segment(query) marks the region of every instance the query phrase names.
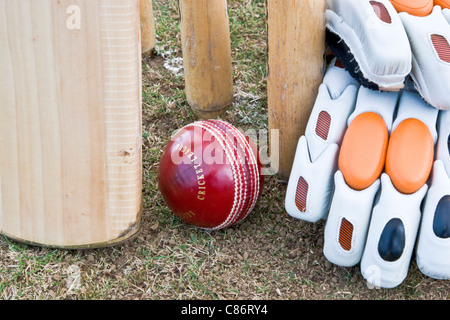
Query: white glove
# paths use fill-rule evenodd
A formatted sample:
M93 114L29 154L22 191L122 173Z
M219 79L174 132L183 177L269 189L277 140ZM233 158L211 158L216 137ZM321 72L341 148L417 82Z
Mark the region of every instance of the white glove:
M405 79L410 74L412 56L408 38L396 10L388 0L371 1L367 0L340 0L338 1L328 1L325 16L326 20L327 42L334 53L346 66L350 73L363 85L370 88L391 91L397 91L403 88Z
M411 46L413 55L411 76L415 84L417 90L428 103L438 109L446 110L450 110L450 71L450 46L449 42L450 36L450 25L444 16L439 6L435 6L431 14L423 17L415 16L405 12L399 14L409 39Z
M439 119L439 138L436 149L436 160L434 165L430 188L427 194L424 205L422 221L418 241L416 256L417 264L422 273L430 277L438 279L450 279L450 149L450 111L441 111Z
M384 165L388 137L397 105L398 93L394 92L382 92L374 91L364 87L360 87L355 111L349 118L349 127L343 142L340 157L348 158L338 162L342 166L335 176L335 191L325 228L324 241L324 254L327 259L334 264L346 267L354 266L360 262L364 248L374 201L380 186L379 176ZM357 117L359 122L360 117L373 112L378 115L378 124L361 123L359 131L351 133L358 135L357 139L369 147L355 143L349 146L350 150L347 156L345 144ZM363 163L363 180L371 179L362 186L356 186L356 183L348 182L359 163ZM342 161L351 162L344 171ZM380 141L373 141L374 135L377 137L385 135ZM377 121L376 117L366 117L369 122ZM369 126L371 130L367 130Z
M431 0L419 3L403 0L382 1L356 0L327 0L326 22L327 42L336 55L343 63L348 73L341 72L334 65L335 79L331 67L325 77L305 134L300 140L286 196L286 208L293 217L313 222L326 218L324 241L324 254L329 261L341 266L355 266L359 261L362 275L368 282L379 287L390 288L398 286L406 277L415 247L418 268L426 275L438 279L450 279L450 111L445 111L450 89L447 69L450 65L450 46L435 34L450 40L450 10L430 7ZM342 106L345 94L353 85L344 75L350 75L361 84L354 99L347 99L351 105ZM360 129L366 126L378 134L371 136ZM334 121L340 122L335 133L332 129ZM450 6L450 0L440 0L443 5ZM385 129L390 135L389 139L382 133ZM409 88L398 92L406 84ZM384 171L379 169L384 160ZM371 141L366 146L362 141ZM368 147L364 152L357 152Z
M356 82L345 70L335 65L336 59L328 68L321 86L306 129L305 136L300 137L288 184L285 205L286 211L293 217L311 222L315 222L326 217L328 212L331 195L333 188L333 175L336 171L339 146L347 126L346 122L355 105L357 90Z
M434 148L436 137L435 127L438 114L438 110L425 103L417 93L405 91L401 97L397 117L394 124L387 152L385 173L383 173L380 197L374 208L364 251L361 262L361 273L368 282L376 286L387 288L392 288L401 284L407 275L421 218L421 203L428 190L427 182L433 162Z
M417 92L404 91L401 95L394 92L379 92L360 86L354 110L348 117L349 126L343 138L339 152L339 167L335 166L334 181L334 192L328 184L323 194L317 194L317 188L307 193L317 204L331 201L328 216L325 209L323 217L327 218L324 237L324 255L331 262L340 266L349 267L361 263L361 273L368 282L374 285L390 289L401 284L407 274L415 244L421 218L421 204L428 190L427 180L433 164L434 147L438 136L436 125L439 110L427 104ZM369 161L367 172L372 173L377 161L386 161L385 172L371 175L363 179L352 176L353 166L357 172L358 158L351 159L350 164L341 164L341 158L353 153L346 151L352 126L370 113L378 115L367 118L371 121L384 122L386 132L391 132L391 139L385 143L386 154L384 159L381 151L371 153L368 159L360 162ZM325 147L315 163L301 162L296 159L296 171L304 173L290 175L298 185L299 176L306 177L312 181L316 177L325 182L326 176L320 175L329 174L333 167L328 164L336 160L330 156L325 156L330 147ZM450 125L441 119L441 135L448 137L449 132L443 132L442 127L449 131ZM308 152L305 136L300 139L303 150L295 156ZM448 241L445 246L437 249L442 255L448 252ZM297 214L297 218L309 221L316 220ZM370 127L371 123L361 122L358 127ZM440 153L448 158L448 147ZM372 127L370 132L374 132L373 138L380 135ZM363 148L359 145L354 145L355 152ZM444 263L440 270L446 270L445 259L441 259ZM321 172L320 166L324 164L329 166ZM320 163L319 160L329 158L329 162ZM358 186L359 180L368 182ZM294 192L288 185L288 194ZM333 153L338 151L336 146Z

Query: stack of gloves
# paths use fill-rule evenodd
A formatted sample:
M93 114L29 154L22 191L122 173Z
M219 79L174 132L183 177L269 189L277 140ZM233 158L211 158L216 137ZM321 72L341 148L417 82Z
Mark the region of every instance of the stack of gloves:
M326 19L327 44L335 56L325 74L304 135L299 140L286 194L285 209L292 217L314 223L325 219L324 255L331 263L345 267L360 265L362 275L370 284L383 288L398 287L406 277L413 257L423 274L434 279L450 279L450 110L450 16L450 0L327 0Z

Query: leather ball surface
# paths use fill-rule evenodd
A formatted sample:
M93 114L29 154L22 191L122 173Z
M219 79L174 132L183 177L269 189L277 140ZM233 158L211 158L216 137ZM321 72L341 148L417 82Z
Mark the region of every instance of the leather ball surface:
M203 120L185 126L176 133L166 147L160 161L158 179L160 191L167 205L172 212L187 223L201 228L214 230L221 229L231 226L243 220L252 210L259 196L263 181L261 174L261 165L257 156L256 147L244 133L228 123L220 120Z

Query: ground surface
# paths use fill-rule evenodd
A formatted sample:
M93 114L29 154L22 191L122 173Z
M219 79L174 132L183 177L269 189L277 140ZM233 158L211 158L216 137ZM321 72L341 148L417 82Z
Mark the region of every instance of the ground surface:
M283 203L287 184L278 182L277 177L267 177L262 196L252 214L240 224L226 230L207 232L185 224L173 216L161 198L157 184L158 161L172 131L195 120L185 101L183 71L178 69L181 55L179 33L177 0L153 0L157 33L157 46L154 53L143 60L144 102L143 126L144 208L141 233L123 244L103 249L71 251L32 247L0 237L0 299L150 299L154 300L203 299L328 300L332 299L397 300L449 300L450 282L434 280L422 275L413 260L407 279L396 289L376 289L369 286L360 274L359 266L348 268L337 267L327 262L322 253L324 222L313 224L293 219L286 214ZM229 0L235 91L235 104L223 118L243 130L267 128L266 77L266 51L265 0Z

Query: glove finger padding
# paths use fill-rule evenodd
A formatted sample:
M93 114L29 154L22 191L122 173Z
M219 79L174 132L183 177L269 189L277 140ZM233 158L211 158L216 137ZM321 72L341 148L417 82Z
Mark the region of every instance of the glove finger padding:
M382 190L380 198L373 211L366 244L361 262L361 272L364 278L370 283L375 286L385 288L392 288L397 286L402 283L407 274L416 237L420 219L420 204L427 190L426 184L416 194L406 195L398 192L392 183L388 175L383 173L381 178L382 184Z
M437 120L438 110L426 104L417 93L409 92L404 92L400 100L398 114L390 139L386 157L385 173L382 174L380 195L373 210L365 248L361 261L361 273L368 282L376 286L387 288L392 288L401 284L407 275L421 218L421 203L427 192L428 188L427 182L433 163L435 137L433 131Z
M355 110L349 118L349 126L344 137L339 158L339 170L335 175L335 190L325 228L324 241L324 254L327 259L334 264L346 267L353 266L360 262L364 248L374 201L380 185L379 177L384 167L388 138L398 99L398 93L392 92L382 92L374 91L364 87L360 87Z
M431 14L427 16L415 16L403 11L399 14L409 39L411 46L413 56L411 77L415 84L417 90L427 103L438 109L446 110L450 109L450 68L450 25L445 18L440 7L435 5Z
M331 144L340 144L347 126L347 120L354 108L359 85L339 64L337 59L334 59L329 66L325 75L309 119L305 131L305 135L309 146L311 162L315 162L323 151Z
M288 184L285 202L285 209L292 217L310 222L315 222L326 217L329 207L329 199L333 190L332 183L332 176L336 169L336 160L339 148L337 144L332 144L324 151L316 162L311 162L309 156L308 140L303 135L299 140L293 167Z
M398 12L407 12L412 15L417 16L426 16L430 14L432 10L434 5L433 0L391 0L391 2L394 7L397 11Z
M446 8L450 8L450 1L448 0L434 0L434 5L438 5L439 6L443 9Z
M311 222L315 222L326 217L329 209L330 200L333 189L333 176L336 171L339 146L346 128L346 122L354 107L356 99L357 90L354 79L343 69L335 65L336 60L332 62L325 75L321 86L304 135L299 140L288 184L285 205L286 211L293 217Z
M450 111L441 111L439 119L439 138L436 149L436 160L434 164L430 188L427 194L424 205L422 222L418 239L416 254L417 265L424 274L430 277L438 279L450 279L450 148Z
M341 0L337 1L328 1L325 17L326 23L327 43L334 53L343 63L348 71L363 85L369 88L390 91L397 91L403 89L405 78L410 74L412 57L409 41L397 12L389 0L379 0L375 1L363 0Z

